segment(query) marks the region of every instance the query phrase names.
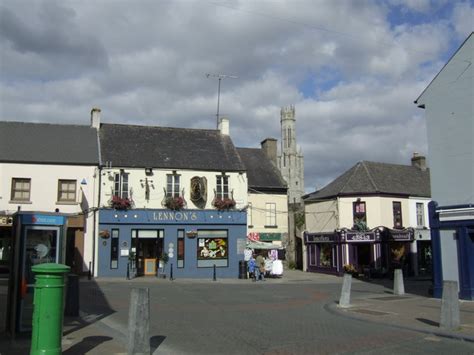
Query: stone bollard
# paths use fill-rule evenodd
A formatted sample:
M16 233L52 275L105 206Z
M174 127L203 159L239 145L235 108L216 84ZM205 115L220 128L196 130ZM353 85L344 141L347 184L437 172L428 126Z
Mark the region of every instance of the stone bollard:
M457 281L443 281L442 300L441 305L440 328L448 330L454 330L460 327L460 314L458 292L458 285Z
M30 354L33 355L39 354L60 355L62 352L62 336L64 296L64 275L70 271L70 267L65 265L52 263L46 263L33 266L32 270L36 275L36 279L34 295L34 307Z
M347 274L344 274L342 290L341 289L341 294L339 302L339 307L349 307L350 305L350 296L351 286L352 276L353 275L345 273Z
M150 346L149 329L149 288L133 288L131 292L128 325L128 355L140 355L144 354L149 355L151 350Z
M402 269L395 269L394 272L394 284L393 293L396 295L404 295L405 293L404 285L403 274Z

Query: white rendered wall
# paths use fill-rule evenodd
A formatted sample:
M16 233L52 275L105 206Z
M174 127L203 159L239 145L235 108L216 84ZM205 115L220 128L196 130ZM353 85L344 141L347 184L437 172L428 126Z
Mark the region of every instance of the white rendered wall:
M163 209L162 202L165 196L164 188L166 189L167 179L167 175L173 173L173 170L157 169L153 169L153 176L146 176L144 168L124 168L124 171L129 174L129 187L132 191L132 198L134 202L134 208ZM213 209L212 202L214 198L214 191L216 188L216 177L222 173L205 171L183 170L175 170L176 174L180 175L180 193L184 188L184 197L187 203L187 209L198 209L190 199L190 189L191 179L196 176L201 177L206 177L207 181L207 198L206 209ZM228 172L229 180L229 191L233 191L233 196L236 202L236 208L244 208L247 204L247 177L246 173L242 173ZM114 174L119 172L120 168L102 169L101 184L101 207L108 207L108 201L112 198L114 182ZM145 194L145 187L144 182L146 178L150 181L150 198L146 201Z
M58 165L36 164L5 164L0 164L0 211L8 211L8 213L15 213L19 206L22 211L54 212L58 208L60 213L73 214L77 214L82 213L83 209L96 207L97 202L96 197L97 190L96 167L92 166ZM11 201L12 178L27 178L31 179L30 193L30 201L21 202L15 201ZM76 180L76 202L72 203L57 202L58 192L58 179ZM84 252L83 259L86 266L92 261L93 221L93 213L85 214L84 243ZM80 183L85 179L85 184Z
M248 233L252 232L265 233L288 233L288 211L287 194L263 194L251 193L248 197L248 201L251 205L252 223L252 227L248 229ZM265 228L266 220L266 203L275 203L276 207L276 222L277 228Z
M417 104L425 106L425 110L428 140L428 149L430 161L430 167L432 199L442 206L451 205L466 204L474 202L474 83L473 79L474 71L473 59L474 47L474 34L466 42L446 65L419 98Z
M305 203L305 219L306 231L310 233L331 232L338 228L338 219L337 200L332 200L328 201L325 201L313 203Z

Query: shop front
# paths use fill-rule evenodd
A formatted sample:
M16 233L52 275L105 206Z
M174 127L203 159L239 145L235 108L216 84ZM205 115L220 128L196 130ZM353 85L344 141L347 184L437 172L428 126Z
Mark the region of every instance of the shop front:
M99 237L97 241L98 254L96 271L99 277L126 277L128 270L133 267L133 274L140 276L159 276L168 277L172 274L174 278L212 278L215 266L217 277L229 278L238 277L239 260L243 260L246 241L246 212L234 211L185 210L181 211L136 209L125 211L102 209L99 213Z
M340 236L338 233L310 233L304 232L304 242L306 246L307 254L307 271L314 272L318 272L332 274L340 274L343 269L341 249L339 244Z
M369 231L360 231L344 229L340 231L340 236L343 259L344 270L356 274L362 274L369 275L373 274L375 270L379 270L381 265L381 233L380 228L376 228Z
M394 269L402 269L405 276L412 275L414 272L413 258L411 256L414 243L414 232L413 228L399 229L395 229L385 228L383 237L382 254L382 268L388 271L390 275L392 274Z

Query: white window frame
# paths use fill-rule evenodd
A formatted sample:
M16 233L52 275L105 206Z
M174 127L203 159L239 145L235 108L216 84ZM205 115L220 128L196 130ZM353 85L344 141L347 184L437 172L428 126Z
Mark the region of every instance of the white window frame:
M121 198L129 198L129 173L126 173L122 171L119 173L115 173L114 178L114 193L113 191L114 196L117 196Z
M224 175L217 175L216 178L216 197L222 199L226 198L230 198L229 189L229 177L230 176L222 174Z
M276 219L276 203L275 203L269 202L271 203L266 203L265 214L265 226L268 227L275 227L277 226Z
M424 205L423 203L418 203L417 201L416 206L416 217L417 227L425 227Z
M169 197L179 197L180 195L180 175L176 174L168 174L167 177L167 185L166 196Z

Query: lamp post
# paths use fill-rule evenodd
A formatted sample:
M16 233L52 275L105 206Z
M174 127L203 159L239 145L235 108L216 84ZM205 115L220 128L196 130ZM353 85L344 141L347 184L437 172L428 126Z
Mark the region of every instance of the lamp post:
M218 128L219 122L219 118L220 98L220 94L221 80L225 78L229 78L236 79L239 77L233 75L217 74L213 74L207 73L206 76L208 78L212 77L214 78L218 78L218 87L217 106L217 115L216 113L217 126Z

